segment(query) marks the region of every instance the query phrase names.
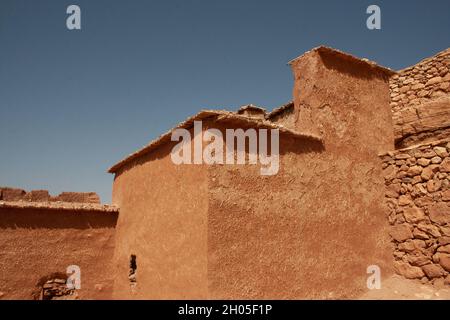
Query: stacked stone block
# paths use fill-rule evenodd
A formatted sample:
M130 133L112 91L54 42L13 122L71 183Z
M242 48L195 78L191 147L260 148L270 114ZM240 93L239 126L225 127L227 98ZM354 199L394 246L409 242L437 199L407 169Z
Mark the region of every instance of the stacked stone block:
M426 59L415 65L400 71L390 79L390 84L391 106L394 114L406 107L412 107L449 94L450 90L450 48L432 57Z
M420 279L424 282L435 282L439 281L450 285L450 143L450 138L406 149L397 150L381 156L386 188L385 198L388 209L388 217L391 227L390 234L392 239L395 271L399 274L410 279Z
M4 187L0 187L0 201L10 201L14 202L18 201L33 202L58 202L79 203L100 204L100 198L96 193L92 192L63 192L57 196L51 196L47 190L34 190L27 192L21 189Z

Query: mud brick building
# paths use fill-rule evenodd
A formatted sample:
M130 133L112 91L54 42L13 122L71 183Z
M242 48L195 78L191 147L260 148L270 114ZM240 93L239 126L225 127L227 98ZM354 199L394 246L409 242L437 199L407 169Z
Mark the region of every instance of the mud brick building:
M100 205L95 195L62 194L54 199L44 192L2 191L0 196L0 254L4 262L0 267L0 292L4 299L18 298L32 299L36 292L65 294L58 284L68 264L78 264L82 271L83 287L76 292L78 298L183 299L247 299L356 298L366 291L367 266L378 265L384 278L396 272L407 278L430 282L450 283L450 167L450 48L411 67L397 72L332 48L318 47L291 61L294 80L292 101L271 111L252 105L245 106L236 111L203 110L109 169L114 176L112 205ZM204 130L214 127L224 133L226 129L279 129L279 172L271 176L260 175L260 164L238 165L219 164L175 165L169 156L176 142L170 140L172 131L181 127L194 135L194 121L202 120ZM27 268L31 272L15 273L16 268Z

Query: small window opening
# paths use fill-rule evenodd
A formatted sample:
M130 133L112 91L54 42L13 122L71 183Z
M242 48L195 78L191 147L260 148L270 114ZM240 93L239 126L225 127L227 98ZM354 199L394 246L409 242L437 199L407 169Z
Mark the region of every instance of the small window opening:
M136 284L136 274L137 266L136 255L132 254L130 257L129 270L129 278L130 284L133 288Z

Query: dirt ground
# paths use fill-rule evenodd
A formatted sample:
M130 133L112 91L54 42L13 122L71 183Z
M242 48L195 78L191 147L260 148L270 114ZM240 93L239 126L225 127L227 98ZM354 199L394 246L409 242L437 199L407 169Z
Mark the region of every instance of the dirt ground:
M450 300L450 286L442 284L431 285L429 284L423 284L419 281L413 280L408 280L396 275L395 275L381 282L383 283L380 290L372 290L366 293L358 299L365 300Z

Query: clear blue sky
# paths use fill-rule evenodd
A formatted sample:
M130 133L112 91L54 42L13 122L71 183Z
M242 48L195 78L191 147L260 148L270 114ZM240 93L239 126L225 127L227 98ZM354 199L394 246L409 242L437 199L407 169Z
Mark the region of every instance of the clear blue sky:
M286 64L289 60L318 45L325 44L378 62L394 69L401 69L450 46L450 0L402 1L331 0L327 1L185 0L144 1L60 0L0 0L0 185L34 189L48 189L54 194L64 191L97 191L105 203L111 200L112 175L106 173L107 168L128 154L141 147L185 118L204 108L235 109L241 105L251 103L271 109L290 100L293 82L290 69ZM80 5L82 12L82 31L69 31L66 27L66 7L71 4ZM382 9L382 30L372 32L366 28L366 7L377 3Z

